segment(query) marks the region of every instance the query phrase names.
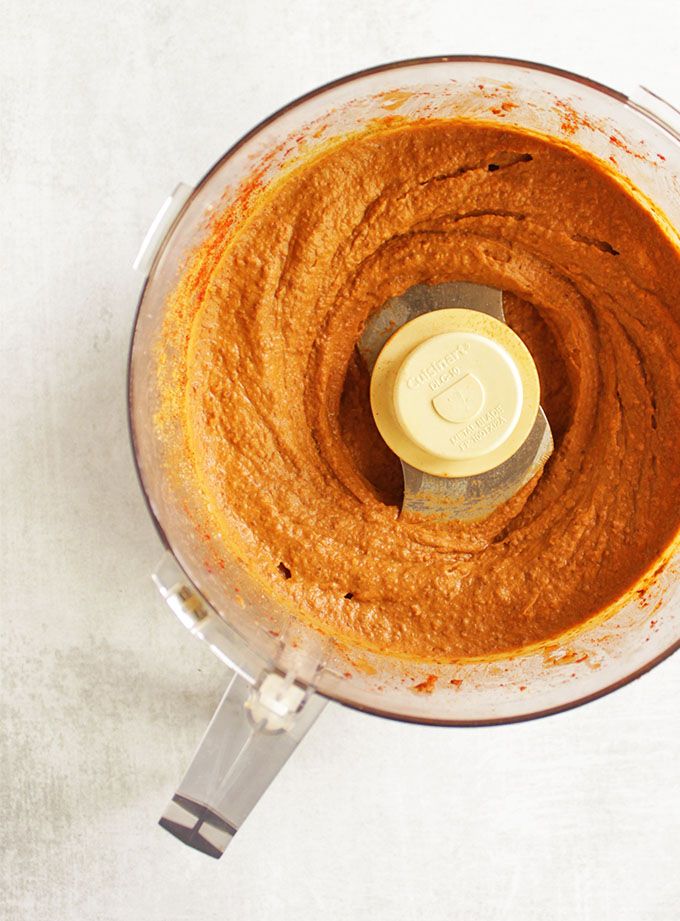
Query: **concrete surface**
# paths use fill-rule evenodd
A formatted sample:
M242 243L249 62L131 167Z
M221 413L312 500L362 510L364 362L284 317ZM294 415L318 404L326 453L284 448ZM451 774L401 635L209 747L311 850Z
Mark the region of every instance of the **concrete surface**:
M219 697L225 677L217 663L157 604L149 576L160 550L135 482L127 440L124 383L128 337L140 281L130 269L136 247L163 197L179 179L194 181L239 134L288 99L332 77L387 59L446 52L491 52L548 61L625 88L640 78L680 101L677 48L680 8L674 0L538 2L308 2L47 2L10 2L3 7L0 46L1 307L0 568L1 691L0 826L2 833L0 918L39 921L184 921L190 919L327 919L511 921L672 921L680 916L680 658L671 659L636 684L582 710L535 723L491 730L448 731L398 725L330 706L220 863L185 849L155 825Z

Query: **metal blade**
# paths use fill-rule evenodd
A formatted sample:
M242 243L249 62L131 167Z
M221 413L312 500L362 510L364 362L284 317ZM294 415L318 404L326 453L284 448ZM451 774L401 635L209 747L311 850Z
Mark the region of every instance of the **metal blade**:
M438 309L463 308L478 310L505 322L502 299L502 291L492 287L465 282L455 282L430 286L426 285L413 286L403 294L389 299L381 309L370 317L358 343L358 349L371 373L377 358L385 343L398 328L418 316Z
M535 424L524 444L511 458L488 472L468 477L437 477L421 471L401 461L404 478L404 495L402 512L434 518L462 521L479 521L488 517L540 472L554 449L552 433L544 412L540 407ZM382 308L370 318L358 343L358 349L370 373L385 343L398 328L416 317L434 310L459 307L478 310L505 322L502 291L492 287L465 282L414 286L401 295L389 299Z
M484 519L513 496L541 470L552 453L554 446L551 430L543 410L539 409L535 424L530 434L520 449L504 463L485 473L474 476L457 478L436 477L418 470L401 461L404 477L404 496L402 512L461 521L478 521Z

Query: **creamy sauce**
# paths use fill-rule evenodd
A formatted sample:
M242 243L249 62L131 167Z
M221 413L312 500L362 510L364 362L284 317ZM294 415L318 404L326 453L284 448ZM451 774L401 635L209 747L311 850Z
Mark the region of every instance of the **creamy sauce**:
M680 253L652 215L605 167L575 150L528 134L472 123L448 122L411 126L354 138L295 170L266 197L216 261L198 310L186 311L188 345L180 411L193 463L191 474L209 502L212 524L257 573L273 596L292 601L301 618L331 635L381 651L439 662L512 650L562 633L610 606L643 575L672 540L680 525L680 327ZM415 285L456 280L489 284L504 290L507 321L531 350L541 378L542 401L555 437L555 451L541 475L486 521L478 524L425 524L400 517L402 471L374 428L368 397L368 375L355 349L367 317L389 298Z

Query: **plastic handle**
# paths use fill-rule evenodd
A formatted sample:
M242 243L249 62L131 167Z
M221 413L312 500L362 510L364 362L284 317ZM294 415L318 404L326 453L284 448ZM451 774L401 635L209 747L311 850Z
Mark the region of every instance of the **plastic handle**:
M161 825L186 844L215 858L220 857L245 819L328 702L319 696L304 690L277 673L268 673L259 686L253 687L241 675L234 674L183 780L160 820ZM298 708L291 712L291 704Z
M326 705L327 700L314 693L313 680L320 663L308 665L306 680L302 680L303 669L285 672L272 661L261 658L222 620L190 582L173 556L167 552L153 574L153 580L168 606L191 634L207 643L210 649L231 670L230 682L183 780L160 820L161 825L186 844L214 857L219 858L240 826Z
M676 140L680 141L680 109L649 88L641 85L634 88L628 96L628 104L652 120L660 127L671 134Z

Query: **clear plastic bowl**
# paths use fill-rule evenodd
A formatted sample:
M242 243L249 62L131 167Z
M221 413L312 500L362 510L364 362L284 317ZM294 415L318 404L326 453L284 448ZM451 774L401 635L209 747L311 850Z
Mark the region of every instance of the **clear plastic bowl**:
M680 113L648 91L638 89L628 96L564 71L521 61L475 57L446 57L389 64L337 80L293 102L258 125L228 151L195 188L179 187L166 203L146 238L138 263L149 268L139 305L131 348L129 381L130 423L136 461L149 508L170 554L155 577L171 605L197 635L203 636L255 694L272 674L283 680L278 709L295 711L285 688L304 688L304 702L314 693L375 714L425 723L450 725L493 724L542 716L589 701L642 674L680 646L679 553L670 557L612 612L569 636L527 652L484 661L438 666L405 663L357 648L342 650L264 595L225 547L212 547L227 561L225 570L213 571L195 524L203 515L188 477L186 484L171 482L164 472L169 450L179 450L180 439L160 440L152 420L158 406L157 349L167 301L189 256L205 236L214 217L232 212L241 221L273 179L332 139L396 116L408 119L467 117L539 132L576 145L617 167L676 228L680 226ZM433 672L438 677L429 694L413 692Z

